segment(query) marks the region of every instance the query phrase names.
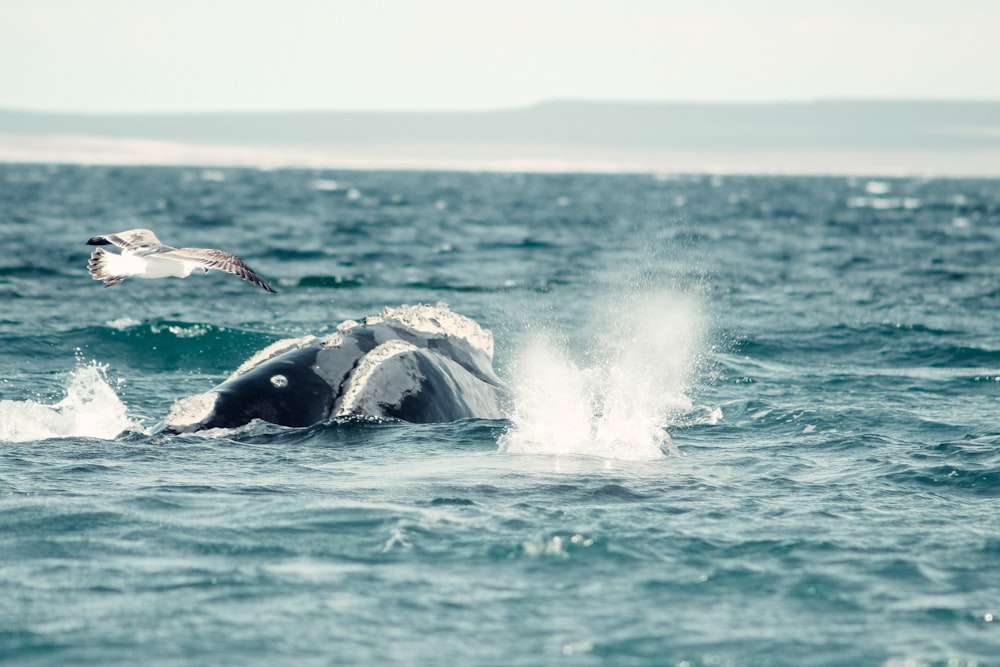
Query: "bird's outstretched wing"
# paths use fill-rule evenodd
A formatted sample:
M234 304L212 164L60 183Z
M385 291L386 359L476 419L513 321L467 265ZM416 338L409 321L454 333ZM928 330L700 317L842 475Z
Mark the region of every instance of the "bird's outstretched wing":
M167 247L162 244L151 230L145 229L135 229L93 237L87 241L87 245L107 245L112 244L129 251L157 251Z
M207 269L214 269L224 271L235 275L272 293L277 292L240 258L222 250L201 248L182 248L165 251L162 256L193 262Z

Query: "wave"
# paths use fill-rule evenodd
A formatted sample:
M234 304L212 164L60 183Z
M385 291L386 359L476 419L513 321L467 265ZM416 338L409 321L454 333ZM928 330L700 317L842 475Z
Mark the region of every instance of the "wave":
M346 277L335 275L307 275L294 282L295 286L307 288L348 289L357 288L365 286L366 282L363 277Z
M24 265L0 267L0 277L22 278L36 280L42 280L60 277L73 276L72 272L51 267L32 264Z
M122 318L97 325L70 330L57 335L69 349L99 350L103 361L125 361L130 367L154 370L184 366L196 367L211 372L224 372L232 370L253 353L279 339L282 335L205 323L174 320L153 320L141 321L128 318Z
M535 287L526 287L511 283L507 283L499 285L491 284L484 285L464 283L451 283L446 280L431 279L427 280L405 281L390 284L411 289L444 292L467 293L492 293L517 288L535 290L540 289ZM315 274L302 276L301 278L280 281L280 285L287 286L305 288L338 289L353 289L366 287L372 284L379 284L379 280L371 281L364 275L348 276Z
M988 368L1000 365L1000 350L972 344L965 345L953 340L963 332L890 322L851 325L843 324L798 331L795 335L749 336L733 340L730 345L732 353L763 361L794 365L803 362L815 364L816 360L865 359L870 361L873 369L909 367L952 368Z
M320 452L317 465L329 465L331 457L353 459L359 456L385 456L395 459L401 456L443 455L449 452L460 452L464 455L472 451L487 453L496 452L496 443L509 424L506 420L482 419L466 419L453 422L418 424L394 419L355 415L328 419L306 427L290 427L273 424L257 419L236 428L217 428L182 434L167 434L162 431L162 422L152 429L151 444L180 444L185 447L201 446L226 448L234 444L280 450L303 447Z
M453 284L446 281L433 279L425 281L413 281L404 284L406 288L442 292L469 293L494 293L504 289L510 289L511 286L507 285L500 287L492 285L460 284Z
M882 476L894 486L938 494L946 494L950 496L965 495L986 498L1000 498L1000 474L995 461L988 465L958 465L954 463L925 465L904 464L898 465L896 470Z
M60 438L83 437L110 440L127 430L138 428L138 424L132 421L125 405L118 396L107 376L107 367L92 361L88 364L80 365L68 375L65 387L65 396L57 402L49 404L31 400L0 400L0 441L21 442Z

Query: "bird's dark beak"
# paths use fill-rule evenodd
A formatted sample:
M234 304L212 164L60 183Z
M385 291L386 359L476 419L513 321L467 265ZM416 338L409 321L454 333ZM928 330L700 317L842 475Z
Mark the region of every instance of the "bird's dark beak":
M91 237L87 242L88 245L109 245L110 241L103 237Z

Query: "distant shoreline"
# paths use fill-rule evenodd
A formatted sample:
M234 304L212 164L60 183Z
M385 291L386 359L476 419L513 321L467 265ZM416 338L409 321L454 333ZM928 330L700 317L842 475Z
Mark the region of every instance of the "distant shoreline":
M253 146L190 144L143 139L110 139L105 137L0 135L0 159L1 163L148 166L234 167L270 169L363 170L404 170L566 173L645 173L666 175L692 173L765 175L1000 178L1000 151L906 152L823 151L819 152L693 152L591 151L553 146L409 146L342 149L326 148L310 149Z
M52 114L0 110L0 162L82 164L228 166L269 168L374 169L546 172L782 174L959 177L1000 177L1000 102L894 102L858 101L760 105L553 102L519 110L459 113L326 113L122 115Z

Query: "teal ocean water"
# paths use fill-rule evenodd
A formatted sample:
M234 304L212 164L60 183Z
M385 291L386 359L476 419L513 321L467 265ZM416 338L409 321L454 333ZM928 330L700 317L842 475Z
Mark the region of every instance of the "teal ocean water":
M519 174L37 166L5 165L0 174L0 662L21 665L824 665L1000 665L1000 340L1000 180ZM325 333L393 305L440 302L494 332L496 370L511 391L506 419L429 424L342 419L294 429L257 422L238 429L170 436L160 424L175 400L209 390L257 351L280 338ZM91 235L148 226L168 245L224 248L242 257L280 291L273 295L223 273L102 286L85 271Z

